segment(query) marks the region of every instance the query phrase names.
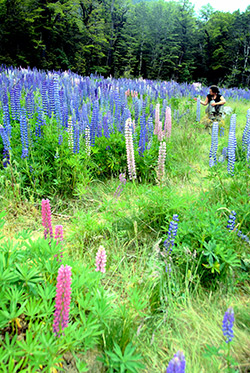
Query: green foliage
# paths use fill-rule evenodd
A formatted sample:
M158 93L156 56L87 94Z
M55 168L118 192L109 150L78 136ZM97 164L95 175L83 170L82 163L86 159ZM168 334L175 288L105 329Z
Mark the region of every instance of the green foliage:
M135 353L135 348L132 344L128 344L123 353L119 346L115 342L114 346L114 350L112 351L106 351L106 357L104 357L100 360L105 364L105 366L109 368L107 372L119 372L123 373L128 372L134 373L138 372L138 369L142 369L145 368L143 364L140 363L141 357L142 359L141 355Z

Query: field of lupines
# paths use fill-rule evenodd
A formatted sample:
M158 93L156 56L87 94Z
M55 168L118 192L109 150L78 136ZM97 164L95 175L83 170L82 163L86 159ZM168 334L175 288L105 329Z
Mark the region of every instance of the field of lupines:
M221 89L233 112L219 123L214 123L205 130L207 123L199 103L192 98L206 95L209 89L195 84L104 78L98 76L82 77L70 72L42 72L35 70L2 68L0 75L0 151L2 155L0 177L2 220L0 291L0 367L3 372L73 371L78 372L248 372L250 368L249 278L250 268L250 249L249 240L250 90Z

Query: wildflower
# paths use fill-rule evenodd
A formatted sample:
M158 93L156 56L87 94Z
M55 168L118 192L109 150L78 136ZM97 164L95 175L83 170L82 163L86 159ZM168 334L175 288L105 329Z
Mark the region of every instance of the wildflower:
M211 145L209 156L209 166L212 167L217 163L217 156L218 138L218 122L214 122L212 128Z
M90 155L91 150L90 137L90 130L88 125L85 129L85 141L86 151L88 158ZM107 148L106 149L107 151Z
M42 224L44 228L44 237L46 240L49 232L50 238L53 238L53 230L51 220L51 214L50 201L47 199L43 199L42 202Z
M171 134L172 125L171 118L171 109L170 107L166 107L165 119L164 130L164 135L166 135L166 138L170 138Z
M106 264L106 252L104 247L102 246L100 246L98 251L96 255L96 271L101 271L99 272L105 273L106 269L105 270Z
M63 229L62 225L56 225L55 228L55 238L57 242L57 246L59 243L59 241L62 245L63 241ZM63 256L63 250L61 250L61 259Z
M247 150L248 145L250 142L250 109L248 109L247 112L247 118L246 125L243 132L242 141L242 146L243 150Z
M154 134L159 136L160 130L160 106L159 102L156 106L155 113L155 123Z
M173 219L170 223L168 232L168 236L166 240L164 242L164 246L167 252L168 253L170 254L174 245L175 238L177 234L178 226L178 220L179 222L178 215L176 214L173 215Z
M53 327L53 331L56 336L60 337L64 329L68 326L69 312L70 308L71 292L71 267L66 265L67 266L61 265L58 271L57 284L56 288L57 288L56 296L55 301L55 309Z
M236 129L236 116L234 113L231 118L230 125L229 133L228 146L228 164L227 169L229 174L233 175L234 173L235 156L236 144L237 146L236 139L235 131Z
M233 231L235 229L236 213L235 211L231 211L231 215L230 213L227 227L230 231Z
M197 104L196 117L196 121L199 122L200 122L200 98L197 98Z
M164 141L160 143L159 152L158 161L158 165L156 173L157 173L157 178L159 182L164 180L163 179L165 174L165 168L166 150L166 141L165 143Z
M22 146L22 156L20 157L24 158L28 157L29 144L28 131L28 127L26 115L26 112L24 108L21 109L20 120L20 130Z
M68 145L71 152L73 152L73 128L72 119L73 118L69 117L68 124L67 133L68 131Z
M126 145L127 157L127 161L129 177L130 180L135 179L136 179L136 172L134 154L134 150L132 134L132 125L131 118L129 118L126 120L125 127L125 133Z
M186 364L184 355L182 351L178 351L174 356L172 360L170 361L166 371L166 373L185 373L185 368Z
M226 343L227 343L231 342L234 336L233 332L234 316L234 312L232 307L229 307L225 313L223 320L222 327L223 334L226 338Z

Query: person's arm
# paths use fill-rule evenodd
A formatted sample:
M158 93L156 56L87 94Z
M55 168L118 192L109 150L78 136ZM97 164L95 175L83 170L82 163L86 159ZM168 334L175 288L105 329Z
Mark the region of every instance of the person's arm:
M205 101L201 101L200 99L200 103L205 106L208 104L208 97L206 97ZM194 98L195 101L197 101L197 98Z
M221 98L219 102L215 102L210 105L214 106L219 105L223 105L227 102L226 101L225 99L222 95Z

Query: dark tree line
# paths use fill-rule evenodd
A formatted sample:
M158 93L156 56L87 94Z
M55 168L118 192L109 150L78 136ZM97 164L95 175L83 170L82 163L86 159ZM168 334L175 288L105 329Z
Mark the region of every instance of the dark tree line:
M96 72L106 76L111 75L115 77L142 77L152 79L187 81L201 81L206 84L215 83L231 86L248 86L250 82L250 7L243 13L236 11L232 14L213 10L210 6L203 7L199 15L195 15L192 5L189 0L171 1L151 1L107 0L0 0L0 64L36 67L40 69L68 69L86 75Z

